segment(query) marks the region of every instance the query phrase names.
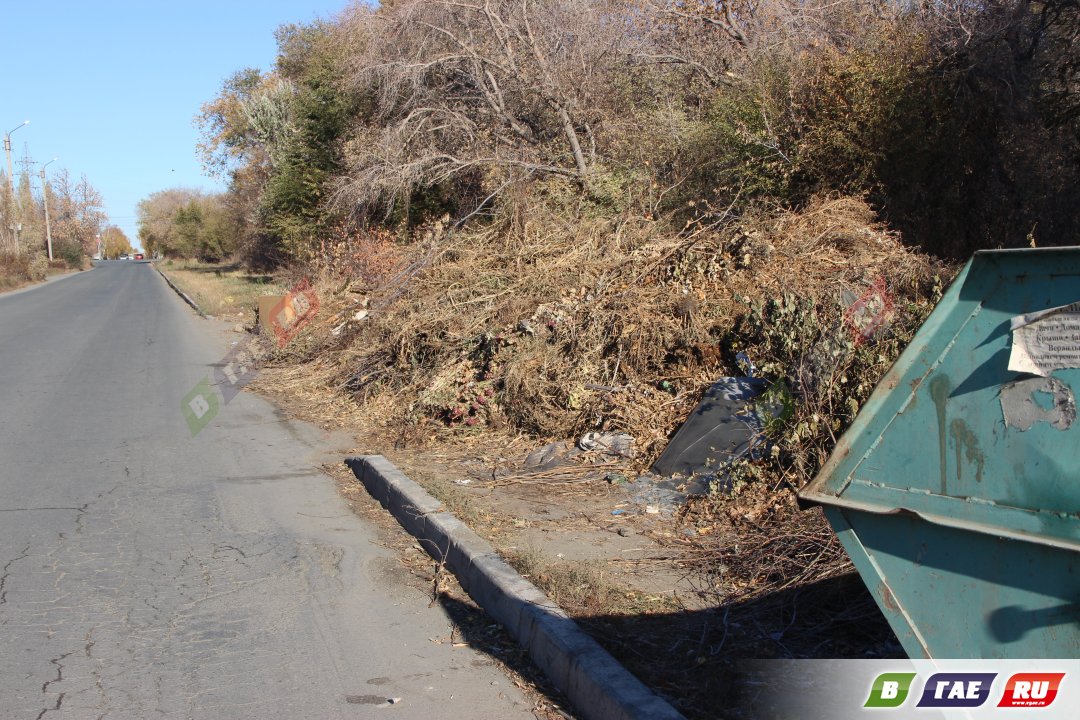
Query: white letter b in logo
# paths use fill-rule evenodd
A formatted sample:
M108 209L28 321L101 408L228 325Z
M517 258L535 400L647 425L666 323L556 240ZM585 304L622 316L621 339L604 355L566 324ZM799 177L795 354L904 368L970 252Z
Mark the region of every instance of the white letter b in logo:
M201 395L197 395L189 401L189 406L193 412L196 418L200 419L211 409L206 399Z

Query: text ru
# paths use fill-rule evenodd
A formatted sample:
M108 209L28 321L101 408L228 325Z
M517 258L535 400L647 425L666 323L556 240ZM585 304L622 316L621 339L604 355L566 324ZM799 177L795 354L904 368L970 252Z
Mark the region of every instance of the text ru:
M1028 682L1026 681L1017 681L1014 687L1012 697L1014 700L1027 699L1046 699L1049 688L1049 682L1045 681Z

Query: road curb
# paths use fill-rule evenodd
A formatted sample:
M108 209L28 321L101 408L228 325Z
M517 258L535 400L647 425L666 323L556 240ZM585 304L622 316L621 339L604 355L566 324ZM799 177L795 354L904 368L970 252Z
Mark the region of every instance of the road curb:
M536 587L522 577L496 553L493 547L445 509L443 505L381 455L346 457L345 462L371 495L392 513L402 526L417 538L432 557L449 567L472 598L494 619L506 628L582 715L590 720L684 720L682 715L629 672Z
M211 317L201 309L194 300L185 293L161 270L155 264L154 268L165 280L170 287L200 316L204 318Z

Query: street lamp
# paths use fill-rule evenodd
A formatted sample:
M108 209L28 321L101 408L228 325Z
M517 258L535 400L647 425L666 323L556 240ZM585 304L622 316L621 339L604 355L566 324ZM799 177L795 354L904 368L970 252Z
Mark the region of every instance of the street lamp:
M53 259L53 255L51 239L51 229L50 222L47 199L48 193L48 187L45 170L49 164L59 159L55 157L43 165L40 171L40 175L42 183L42 194L44 208L46 227L47 243L48 257L51 262Z
M29 124L31 120L26 120L13 129L4 134L4 147L6 155L8 176L9 191L14 195L13 178L13 171L11 151L11 142L10 135L17 130Z

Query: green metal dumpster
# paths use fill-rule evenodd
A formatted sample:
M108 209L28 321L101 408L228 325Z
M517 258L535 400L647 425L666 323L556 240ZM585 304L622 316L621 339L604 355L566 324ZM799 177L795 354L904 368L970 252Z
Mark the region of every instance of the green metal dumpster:
M852 560L911 658L1080 658L1080 423L1076 422L1076 397L1080 384L1080 247L978 252L966 266L901 357L876 388L818 476L799 493L803 502L820 504Z

